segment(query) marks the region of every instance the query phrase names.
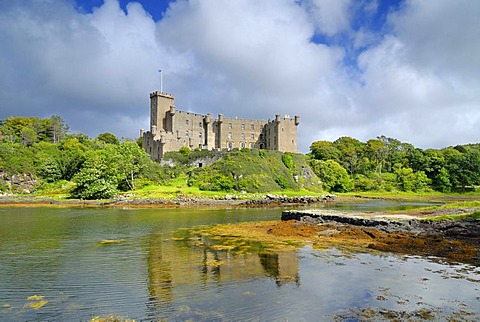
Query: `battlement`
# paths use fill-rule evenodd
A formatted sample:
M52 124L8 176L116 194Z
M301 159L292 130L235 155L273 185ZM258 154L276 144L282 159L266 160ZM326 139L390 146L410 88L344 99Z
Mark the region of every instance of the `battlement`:
M155 92L150 93L150 98L157 96L163 97L165 98L174 99L174 95L169 93L157 91L153 91Z
M268 124L284 122L294 122L297 127L300 123L300 116L294 116L294 118L290 118L290 116L286 115L286 116L282 118L280 115L275 115L275 119L273 120L268 120Z

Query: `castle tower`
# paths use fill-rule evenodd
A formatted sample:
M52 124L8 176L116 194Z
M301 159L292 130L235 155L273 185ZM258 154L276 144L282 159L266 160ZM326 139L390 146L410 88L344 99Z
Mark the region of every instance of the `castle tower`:
M298 153L297 141L297 128L300 123L300 117L295 115L293 119L287 115L283 118L276 117L277 122L276 123L277 143L276 150L284 152L289 152Z
M165 93L158 91L150 93L150 104L151 108L150 113L150 130L154 136L158 133L155 131L160 131L173 132L174 117L175 113L174 102L174 96L170 94Z

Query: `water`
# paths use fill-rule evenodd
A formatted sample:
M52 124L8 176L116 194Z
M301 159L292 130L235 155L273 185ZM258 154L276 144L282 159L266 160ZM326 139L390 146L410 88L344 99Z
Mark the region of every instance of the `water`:
M14 208L0 208L0 321L85 321L97 316L113 315L138 320L206 320L210 321L253 320L309 321L318 320L361 320L365 315L375 320L396 314L401 319L416 319L431 315L435 320L460 319L472 321L480 319L480 268L468 265L443 263L438 259L366 253L346 254L334 249L320 251L305 247L299 250L272 254L234 254L225 250L218 250L176 238L178 229L220 223L280 219L281 209L200 210L196 209L143 209L139 210L101 209ZM101 244L105 240L111 240L111 244Z
M440 205L443 203L426 202L410 201L397 202L399 201L384 200L378 199L380 200L375 200L363 201L347 203L335 203L325 204L324 207L332 209L350 211L405 211L413 209L420 207L426 207Z

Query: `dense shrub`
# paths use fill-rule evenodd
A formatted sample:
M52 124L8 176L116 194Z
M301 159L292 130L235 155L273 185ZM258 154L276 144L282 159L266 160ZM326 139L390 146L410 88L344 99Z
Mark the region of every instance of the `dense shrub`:
M325 190L333 192L347 192L353 190L353 183L348 174L346 170L340 164L333 160L321 161L323 160L314 160L316 159L310 161L310 165L315 173L320 179Z

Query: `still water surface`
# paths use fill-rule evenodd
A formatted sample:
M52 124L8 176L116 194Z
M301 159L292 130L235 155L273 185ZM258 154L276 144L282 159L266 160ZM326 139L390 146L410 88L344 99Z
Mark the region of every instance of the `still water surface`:
M433 316L435 320L459 317L467 321L480 320L480 268L461 264L447 264L435 259L370 253L345 254L335 249L314 250L307 246L299 250L274 254L237 254L205 247L191 242L172 238L178 229L221 223L280 219L282 209L243 209L227 210L171 209L68 209L46 208L0 208L0 321L85 321L97 316L112 315L139 320L265 320L298 321L343 320L356 321L368 313L372 319L384 318L388 314L403 314L404 318L418 319L422 316ZM101 240L122 240L118 243L101 244Z

